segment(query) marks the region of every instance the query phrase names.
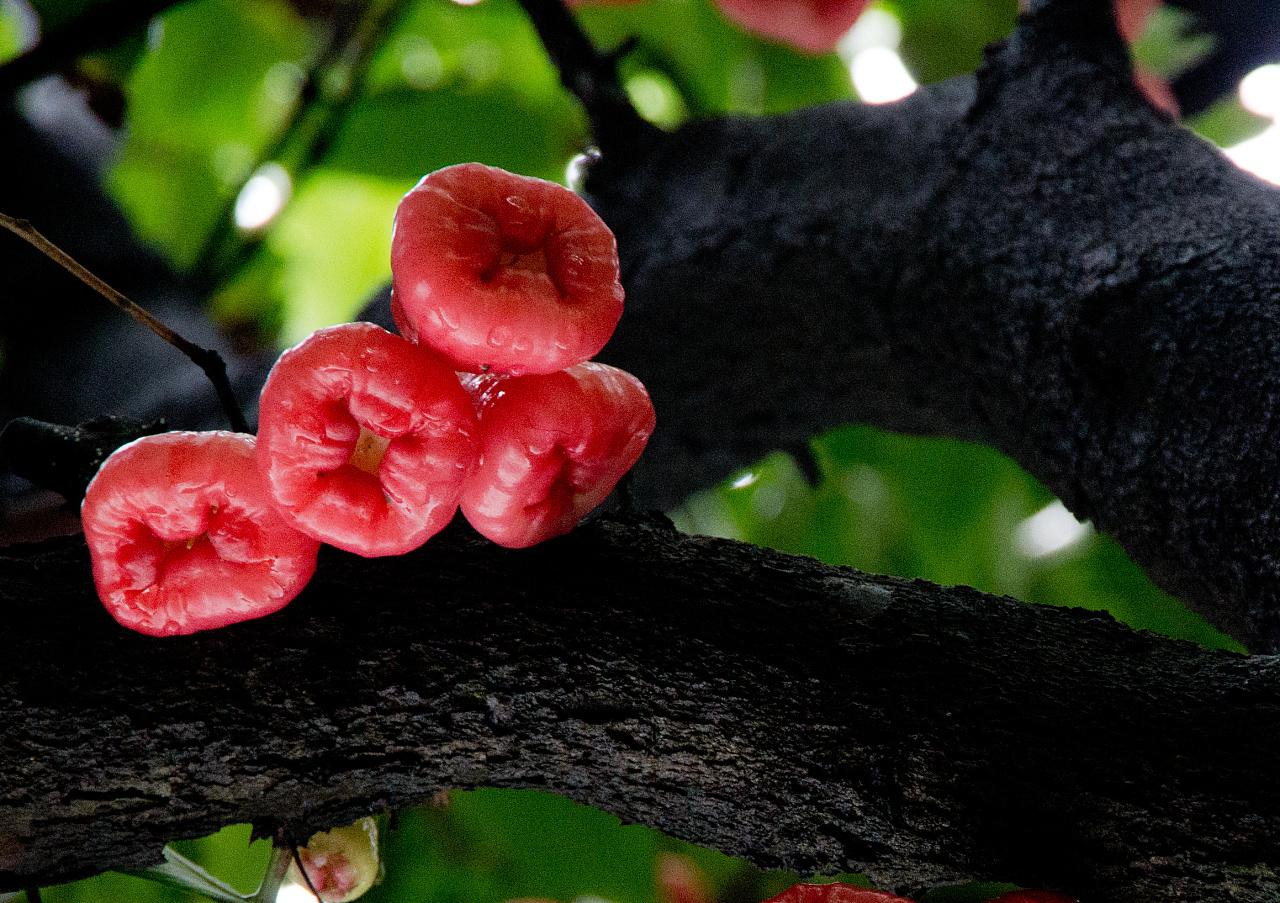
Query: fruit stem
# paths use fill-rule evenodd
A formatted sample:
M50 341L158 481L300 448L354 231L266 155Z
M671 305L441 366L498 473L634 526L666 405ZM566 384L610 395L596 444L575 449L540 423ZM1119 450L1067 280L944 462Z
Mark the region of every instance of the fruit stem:
M120 292L112 287L81 264L37 230L30 222L0 213L0 226L20 237L80 281L181 352L202 369L212 384L233 431L247 434L249 428L229 383L225 362L216 351L202 347L184 338Z

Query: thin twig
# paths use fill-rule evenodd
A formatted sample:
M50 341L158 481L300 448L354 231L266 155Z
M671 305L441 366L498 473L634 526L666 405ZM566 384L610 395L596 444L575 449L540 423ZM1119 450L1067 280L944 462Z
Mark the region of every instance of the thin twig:
M97 293L181 352L202 369L212 384L233 430L237 432L249 432L248 426L230 385L224 360L216 351L204 348L185 339L137 304L102 280L42 234L28 221L0 214L0 226L21 238Z
M152 18L175 4L176 0L142 0L142 2L115 2L93 5L82 15L45 37L31 49L0 67L0 96L6 95L38 77L63 68L79 57L101 47L110 46L147 24Z

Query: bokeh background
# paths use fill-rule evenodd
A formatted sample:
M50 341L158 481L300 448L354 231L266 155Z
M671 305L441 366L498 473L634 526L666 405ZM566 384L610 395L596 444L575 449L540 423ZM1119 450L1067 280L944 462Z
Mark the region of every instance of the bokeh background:
M282 347L321 326L349 319L389 276L390 225L398 198L429 170L470 159L573 185L587 139L584 117L563 88L514 0L190 0L173 6L113 49L87 57L60 79L35 83L21 97L29 116L69 91L98 118L107 137L102 182L139 237L193 284L207 287L210 314L240 344ZM1149 582L1113 542L1080 523L1018 466L990 449L951 441L917 439L851 426L814 439L804 465L780 452L690 498L671 514L684 530L732 537L871 571L972 586L1036 603L1104 609L1135 627L1214 647L1240 648ZM749 35L725 20L708 0L646 0L632 5L583 7L579 14L602 46L637 40L624 65L625 85L641 114L664 126L719 112L768 113L840 98L889 103L923 84L974 70L987 44L1011 32L1017 0L902 0L875 3L833 53L811 57ZM366 900L490 903L522 897L680 903L658 880L664 869L685 869L702 885L702 900L755 902L785 887L797 876L769 873L543 793L481 791L454 793L383 823L385 878ZM1280 183L1280 66L1260 68L1187 125L1263 176ZM1183 12L1164 7L1134 49L1137 60L1169 80L1210 54L1215 43ZM93 2L0 0L0 61L17 56L83 13ZM176 847L245 892L256 886L269 852L234 825L213 837ZM137 878L109 875L43 891L55 903L195 899ZM937 890L927 903L980 901L995 892L992 885ZM282 903L309 898L295 886L282 892Z

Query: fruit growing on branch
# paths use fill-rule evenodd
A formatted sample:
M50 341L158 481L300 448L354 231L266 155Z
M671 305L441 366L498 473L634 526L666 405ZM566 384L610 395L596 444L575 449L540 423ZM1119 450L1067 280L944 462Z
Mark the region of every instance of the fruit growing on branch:
M654 410L643 384L628 372L590 361L553 374L504 378L491 374L468 377L464 382L475 400L479 421L480 456L476 468L464 481L461 510L477 531L500 545L520 549L568 532L588 513L599 505L638 459L655 425Z
M257 460L267 486L286 521L313 538L366 557L400 554L416 548L448 524L456 511L462 483L474 460L476 425L472 407L453 370L437 355L369 323L351 323L320 330L280 357L262 390Z
M306 846L298 849L297 861L290 871L290 878L293 882L316 892L323 903L349 903L361 897L373 887L381 875L381 866L377 825L374 819L366 817L351 825L316 833L307 842ZM301 874L297 863L301 863Z
M392 244L393 314L402 335L442 352L458 370L516 375L553 373L588 359L605 346L624 308L616 246L612 232L580 197L558 185L470 162L431 173L406 195L397 211Z
M302 590L314 572L319 543L292 528L273 507L256 468L253 436L226 432L174 432L140 438L112 453L87 488L81 514L99 598L114 618L124 626L151 636L181 635L224 626L273 613L288 603Z

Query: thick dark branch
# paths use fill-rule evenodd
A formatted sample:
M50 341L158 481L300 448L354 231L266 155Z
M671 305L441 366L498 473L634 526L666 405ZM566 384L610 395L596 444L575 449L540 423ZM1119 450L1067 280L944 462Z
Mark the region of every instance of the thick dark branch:
M770 119L701 121L660 139L641 160L615 166L606 156L588 179L594 203L618 234L630 307L604 357L641 375L654 396L661 423L638 488L648 504L665 505L765 453L847 421L986 441L1014 456L1082 515L1112 533L1157 580L1257 650L1280 649L1280 253L1280 192L1238 171L1210 146L1148 108L1136 91L1103 3L1047 3L989 63L978 78L932 87L893 107L828 106Z
M1129 631L1097 613L1060 610L833 568L740 544L682 536L656 523L603 521L531 551L507 552L455 529L404 558L369 561L334 553L323 562L316 582L282 615L195 637L161 641L130 634L109 621L91 594L85 550L76 539L10 550L0 560L0 599L9 633L0 696L0 889L149 864L164 841L247 820L303 835L381 807L421 803L440 787L485 785L550 789L764 865L863 871L902 891L979 876L1065 888L1094 903L1173 900L1272 901L1280 891L1280 667Z

